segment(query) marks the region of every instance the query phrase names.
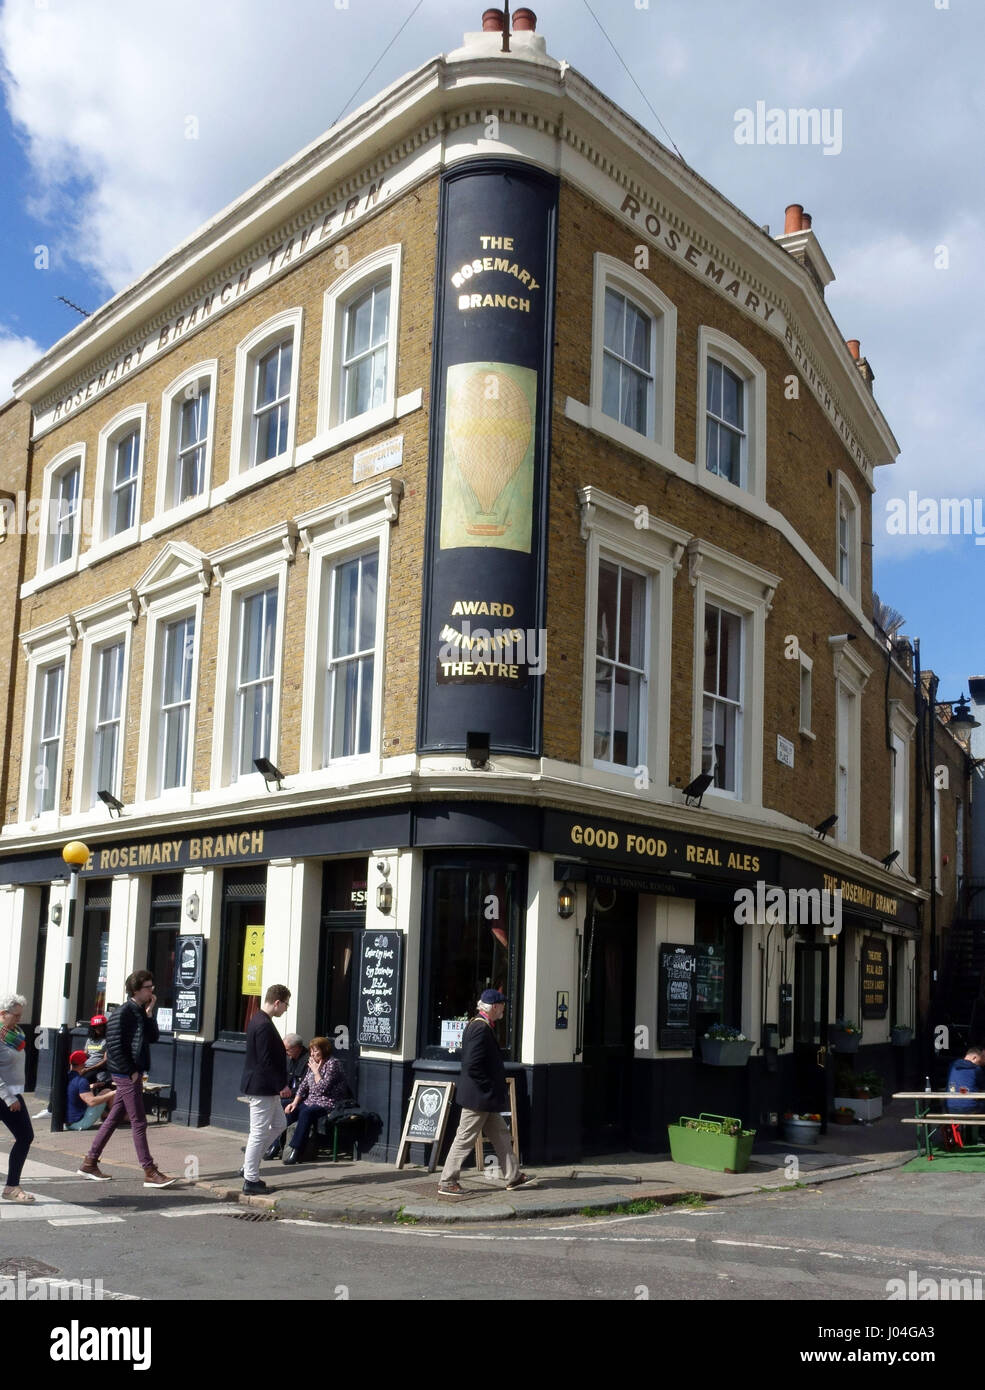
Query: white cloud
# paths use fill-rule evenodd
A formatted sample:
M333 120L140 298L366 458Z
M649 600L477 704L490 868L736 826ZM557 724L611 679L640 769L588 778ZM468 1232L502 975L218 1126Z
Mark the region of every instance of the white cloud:
M12 394L12 383L18 377L42 354L43 349L30 337L17 336L0 326L0 404L8 400Z

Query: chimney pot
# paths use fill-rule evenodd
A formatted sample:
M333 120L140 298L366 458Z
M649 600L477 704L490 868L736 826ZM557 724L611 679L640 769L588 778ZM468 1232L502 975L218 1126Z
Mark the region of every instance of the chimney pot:
M784 234L788 235L792 233L799 232L802 228L803 210L803 206L798 204L787 205L785 212L785 221Z
M497 9L491 8L484 11L482 17L482 28L483 32L502 32L504 27L504 11Z
M857 362L860 358L860 340L846 340L846 344L851 355Z
M514 32L534 32L536 29L536 14L528 8L522 8L515 11L512 18L513 20L512 27Z
M812 215L806 212L802 214L801 223L801 230L809 230L812 226Z

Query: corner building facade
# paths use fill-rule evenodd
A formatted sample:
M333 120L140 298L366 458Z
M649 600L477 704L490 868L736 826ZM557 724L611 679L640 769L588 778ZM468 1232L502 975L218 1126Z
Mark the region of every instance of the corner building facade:
M15 386L33 412L29 484L57 519L28 551L13 689L8 796L0 852L0 957L45 1029L60 1019L66 918L61 845L77 837L90 847L72 956L71 1019L121 1000L124 975L148 963L166 1015L151 1075L176 1078L176 1120L246 1128L237 1097L246 1023L271 981L293 989L289 1028L332 1036L362 1104L380 1117L370 1158L393 1158L413 1079L455 1075L462 1022L488 985L509 995L502 1035L517 1082L523 1158L535 1162L626 1146L664 1150L667 1120L705 1109L764 1126L783 1109L824 1110L833 1088L826 1029L837 1016L864 1017L865 1048L888 1055L892 1024L913 1023L920 910L913 818L917 784L912 681L872 626L870 536L874 470L897 454L864 361L843 342L822 297L831 269L799 207L772 239L524 29L502 54L501 33L482 33L402 79L233 205L55 346ZM767 890L814 904L839 888L842 930L766 912ZM742 1068L702 1061L702 1037L715 1023L742 1030L753 1049ZM173 983L189 938L201 971L189 994ZM703 798L684 792L707 772Z

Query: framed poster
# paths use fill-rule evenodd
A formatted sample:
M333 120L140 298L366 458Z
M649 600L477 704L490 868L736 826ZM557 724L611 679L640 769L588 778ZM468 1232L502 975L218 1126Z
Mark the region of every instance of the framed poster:
M695 1046L695 992L697 973L697 952L695 947L662 943L659 949L658 1042L659 1050L688 1050Z

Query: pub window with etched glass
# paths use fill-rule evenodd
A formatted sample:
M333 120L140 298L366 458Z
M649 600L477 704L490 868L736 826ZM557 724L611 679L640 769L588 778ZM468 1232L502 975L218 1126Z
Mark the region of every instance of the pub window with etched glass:
M509 1057L517 1058L521 1012L518 997L521 919L525 904L526 882L523 866L496 859L433 863L427 872L425 919L427 924L425 982L422 1000L422 1055L429 1058L458 1057L465 1022L476 1015L478 998L483 991L494 987L506 995L508 1002L503 1021L496 1028L497 1038Z
M598 574L596 641L594 755L596 764L636 768L645 762L647 687L647 578L617 562L600 559Z
M735 924L729 909L713 902L696 901L695 906L694 943L695 953L695 1028L699 1039L714 1024L741 1029L742 965L742 927Z
M702 771L712 774L714 788L740 795L742 784L743 684L743 619L738 615L711 604L706 604L704 619L704 678L702 728Z

